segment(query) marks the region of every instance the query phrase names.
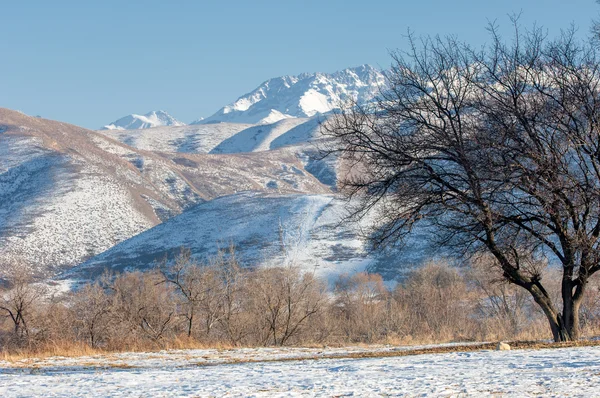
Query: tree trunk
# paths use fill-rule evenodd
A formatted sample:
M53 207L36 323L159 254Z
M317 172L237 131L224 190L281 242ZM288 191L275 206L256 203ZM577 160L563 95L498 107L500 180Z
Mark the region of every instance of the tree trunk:
M573 292L574 284L569 277L569 279L563 280L562 286L563 311L562 318L562 324L566 338L560 341L572 341L580 339L580 326L579 311L582 297L583 297L583 287L578 287L575 293Z
M572 341L572 336L571 331L566 327L570 326L564 323L565 318L561 313L557 311L546 291L538 285L533 285L527 288L533 297L535 302L538 304L546 316L555 342ZM574 314L571 307L569 308L570 314ZM571 325L578 324L578 318L577 322L569 324ZM568 299L566 303L570 302ZM563 306L566 308L569 306Z
M188 318L188 331L187 335L189 339L190 338L192 334L193 324L193 315L190 315Z
M579 310L583 293L582 288L574 297L573 290L573 283L569 281L564 281L562 287L563 309L562 314L556 310L547 294L536 286L534 286L529 290L533 297L535 302L540 306L548 320L553 336L555 342L577 341L580 337L580 327Z

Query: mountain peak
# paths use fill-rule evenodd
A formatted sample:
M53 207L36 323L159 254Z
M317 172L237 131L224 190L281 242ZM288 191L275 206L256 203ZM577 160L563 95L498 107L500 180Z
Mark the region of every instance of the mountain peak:
M359 103L364 103L372 100L379 91L380 86L385 85L385 78L381 71L368 64L358 66L331 73L305 73L295 76L283 76L270 79L264 82L253 91L242 96L232 103L222 108L213 115L196 123L207 123L226 122L259 124L272 123L282 119L296 117L312 117L318 114L327 113L337 108L341 102L351 99Z
M143 129L161 126L181 126L186 124L181 122L173 117L165 111L161 110L149 112L143 115L133 114L123 117L107 125L103 126L102 130L120 130Z

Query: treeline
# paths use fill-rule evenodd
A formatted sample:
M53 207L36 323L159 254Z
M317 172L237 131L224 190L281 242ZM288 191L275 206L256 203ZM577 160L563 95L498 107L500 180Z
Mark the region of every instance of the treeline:
M0 342L5 352L22 351L34 352L74 346L96 350L141 350L175 347L201 347L381 343L412 343L550 338L545 319L523 290L497 281L484 262L465 271L439 263L431 263L408 274L404 281L389 289L379 275L362 273L340 277L332 289L313 275L294 267L245 269L239 266L233 253L222 253L207 263L195 262L185 250L172 265L165 265L143 272L138 271L105 276L72 292L51 298L40 284L31 283L25 272L14 269L3 290L0 302ZM581 311L584 332L592 334L600 327L599 292L598 285L593 285ZM546 278L560 284L560 279L547 272Z

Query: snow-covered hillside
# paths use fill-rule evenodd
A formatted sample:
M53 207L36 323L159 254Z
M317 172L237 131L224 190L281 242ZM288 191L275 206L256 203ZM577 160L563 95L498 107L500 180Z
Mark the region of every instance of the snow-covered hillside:
M143 129L151 128L161 126L182 126L186 124L179 121L164 111L161 110L157 111L152 111L144 115L132 114L126 116L106 125L101 129L105 130L120 130Z
M270 151L267 155L251 154L213 155L162 153L138 150L98 133L63 123L27 116L18 112L0 109L0 125L3 131L0 135L0 253L5 265L17 261L27 263L39 270L55 271L72 267L101 252L195 205L221 196L243 191L253 191L277 193L330 193L330 189L304 169L304 162L289 151Z
M296 76L286 76L270 79L263 83L255 90L242 96L232 103L222 108L213 115L196 123L203 123L228 122L258 124L270 124L286 118L300 117L304 118L326 113L338 107L340 103L351 100L363 103L370 101L378 92L380 87L386 82L382 72L368 65L363 65L358 67L345 69L334 73L307 73Z
M120 142L145 151L162 152L227 154L266 151L291 145L306 144L318 138L320 129L319 123L325 120L324 116L309 118L291 118L268 124L215 123L211 124L176 126L164 126L140 130L100 130L99 132Z
M244 265L279 265L292 263L309 270L316 269L324 273L362 271L368 264L363 244L354 231L348 226L337 226L343 214L341 203L331 195L288 195L244 193L213 200L195 207L142 234L122 243L82 265L86 273L95 273L107 266L120 270L124 267L148 267L166 255L174 255L183 247L190 248L196 257L203 257L216 254L218 248L226 248L231 244L235 244L237 256Z
M211 151L213 153L230 153L253 152L265 151L295 144L305 144L317 138L319 133L319 118L306 119L304 118L293 118L281 120L272 124L256 125L241 131L227 139L224 140Z
M149 151L193 153L208 153L224 141L244 130L254 126L249 124L227 123L220 123L216 124L175 126L163 126L139 130L100 130L99 132L123 143L142 150Z
M390 279L399 276L398 267L402 266L407 270L438 254L419 237L410 241L401 256L396 250L389 253L368 253L361 230L369 226L367 219L360 225L340 222L347 213L345 202L333 194L266 194L247 192L219 198L196 206L154 228L132 238L91 259L66 277L82 277L86 279L99 274L106 268L112 268L116 270L146 268L167 257L173 258L183 248L189 248L194 256L201 260L216 254L218 249L225 249L234 244L236 256L244 266L271 266L294 265L317 274L331 282L342 273L353 273L365 270L378 272Z

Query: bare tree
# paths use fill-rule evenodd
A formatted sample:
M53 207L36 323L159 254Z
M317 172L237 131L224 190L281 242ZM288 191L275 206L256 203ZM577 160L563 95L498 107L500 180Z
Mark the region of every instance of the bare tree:
M271 340L274 345L285 345L290 339L298 334L311 317L319 312L326 302L326 298L323 284L310 274L302 274L298 269L291 267L283 267L279 268L267 268L253 271L252 285L256 315L264 320L266 325L266 333L263 339L263 344L267 345Z
M411 333L415 338L432 337L436 340L446 340L460 338L465 335L464 330L470 329L468 314L472 313L467 297L467 288L464 280L457 270L444 263L430 263L411 272L402 285L398 285L394 293L397 300L408 304L408 321L412 327Z
M111 314L125 329L128 334L149 338L153 343L158 343L164 339L167 334L171 332L176 313L175 305L171 287L164 284L160 275L154 272L131 272L117 276L111 286L112 294Z
M89 343L92 348L98 347L109 326L111 317L111 304L110 297L99 283L94 284L86 284L83 288L72 295L70 302L70 309L73 315L74 323L78 335L83 336Z
M547 317L555 341L579 339L579 308L590 277L600 269L600 128L600 71L598 57L593 46L578 42L571 31L552 42L538 29L522 34L515 23L515 35L511 44L506 44L491 26L491 44L479 51L451 38L410 39L411 49L405 53L392 53L394 64L387 76L388 86L373 106L349 108L325 124L324 131L336 143L330 151L352 166L349 173L341 178L341 189L351 197L360 199L352 217L359 218L372 211L377 215L371 241L377 246L400 242L418 223L435 232L438 242L465 255L481 252L491 253L501 275L508 281L527 290ZM549 263L562 265L562 310L556 306L542 281L542 269Z
M211 262L211 266L216 270L221 286L221 290L219 300L220 312L220 316L217 321L229 341L233 345L238 345L246 338L249 333L247 326L249 320L248 318L247 303L249 295L248 286L248 272L242 269L236 258L234 247L230 246L228 252L219 251L217 256Z
M33 275L27 267L20 263L7 266L3 279L8 287L0 292L0 309L11 321L14 327L14 336L20 339L28 336L30 330L28 324L30 316L35 308L40 304L46 289L41 285L34 285L35 280Z
M187 336L191 338L197 316L201 314L205 336L209 336L213 326L218 320L222 309L220 304L222 287L217 270L213 267L197 263L192 259L190 250L182 250L172 266L167 266L165 261L160 268L164 282L172 284L176 289L182 299L181 307L183 308L182 314L186 321L187 331Z
M351 276L347 275L341 275L336 282L334 292L334 308L341 318L345 335L353 340L371 342L375 341L383 330L382 326L390 314L386 312L389 296L389 292L384 285L382 277L378 274L358 273Z

